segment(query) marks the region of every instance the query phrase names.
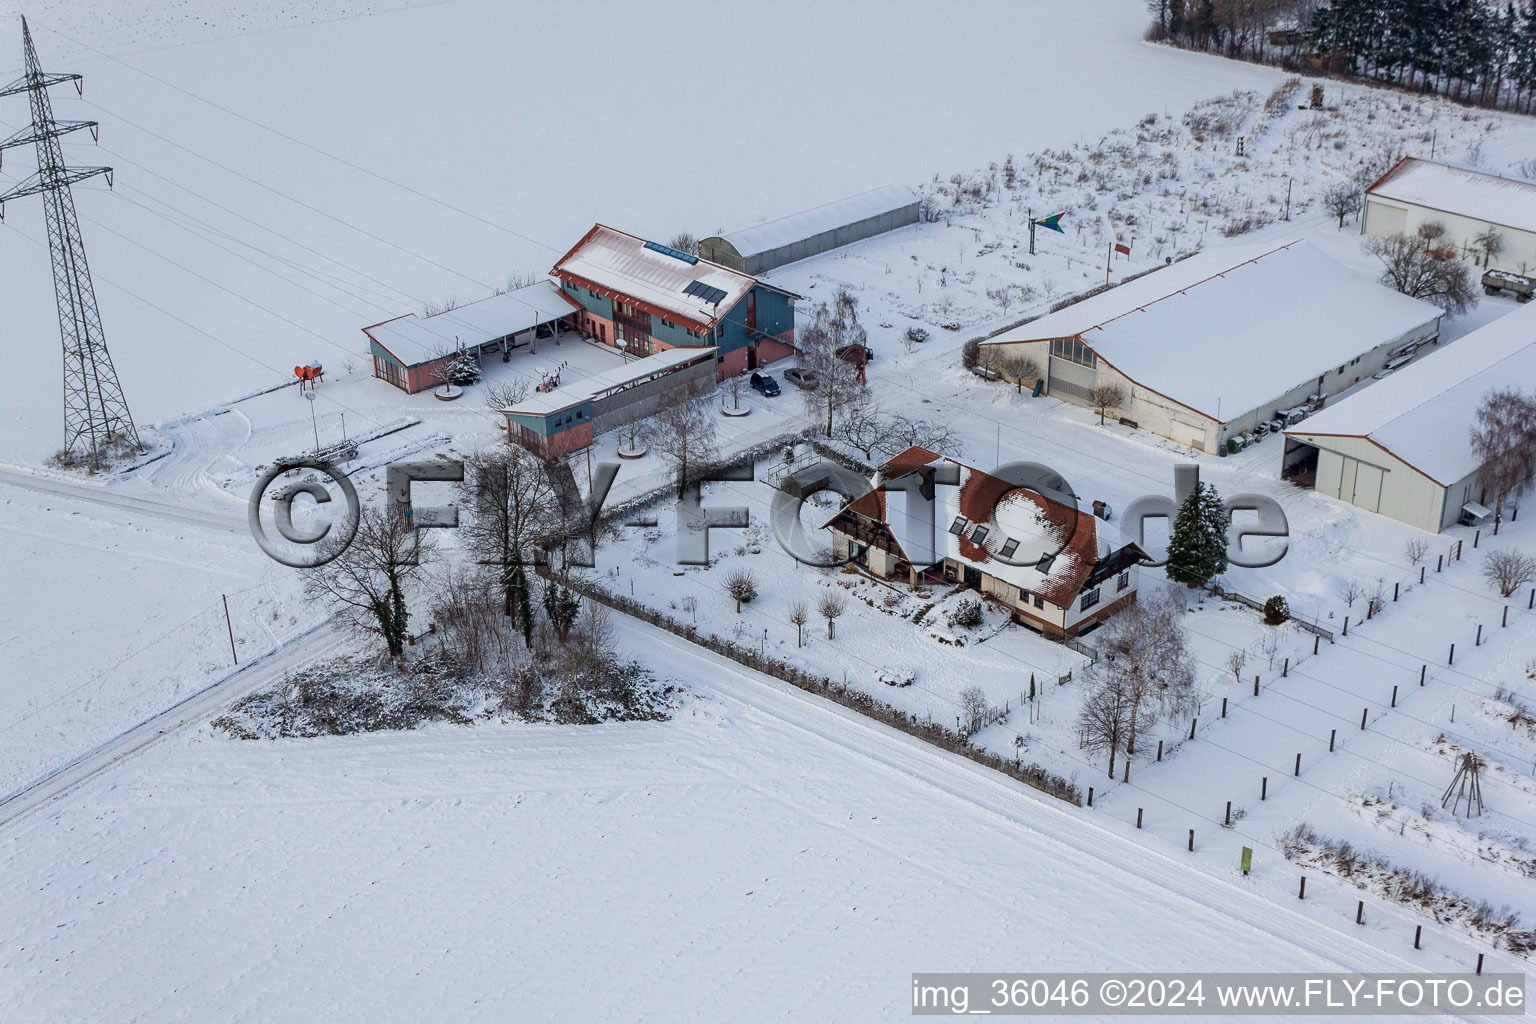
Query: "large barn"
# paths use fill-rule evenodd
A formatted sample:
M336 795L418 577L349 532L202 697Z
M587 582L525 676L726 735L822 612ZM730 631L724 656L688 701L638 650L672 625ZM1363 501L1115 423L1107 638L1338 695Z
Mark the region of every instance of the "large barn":
M716 350L718 379L749 371L793 353L796 295L758 281L751 275L598 223L551 270L566 297L581 308L580 323L589 336L638 357L680 348Z
M763 274L775 268L917 222L920 215L920 200L912 190L899 185L887 184L848 197L728 233L700 240L701 256L748 274Z
M1441 310L1353 273L1304 240L1208 250L1047 315L985 343L1000 354L1029 356L1043 373L1044 393L1081 405L1093 405L1089 395L1098 387L1119 387L1125 402L1113 412L1124 422L1208 453L1224 449L1229 439L1275 419L1281 411L1324 399L1373 376L1410 350L1438 339Z
M1446 228L1445 244L1468 258L1525 275L1536 271L1536 182L1456 165L1406 156L1366 190L1361 233L1379 237L1402 232L1412 233L1425 223L1437 222ZM1502 252L1490 260L1481 252L1477 238L1492 228L1504 242Z
M1485 520L1492 497L1478 481L1479 467L1468 438L1480 403L1490 390L1506 386L1523 387L1536 380L1536 308L1522 308L1409 365L1382 382L1346 398L1286 431L1285 477L1334 497L1435 533L1464 519Z
M833 535L833 554L881 577L917 585L921 582L970 587L1004 605L1016 620L1051 637L1077 636L1135 600L1142 550L1132 543L1111 550L1098 531L1099 521L1089 513L919 447L909 448L881 466L881 476L888 484L913 474L927 475L926 490L935 496L935 549L921 552L905 548L892 522L909 516L905 505L893 510L892 501L905 501L905 494L882 489L861 495L825 524ZM936 469L947 462L958 471L959 486L936 485Z

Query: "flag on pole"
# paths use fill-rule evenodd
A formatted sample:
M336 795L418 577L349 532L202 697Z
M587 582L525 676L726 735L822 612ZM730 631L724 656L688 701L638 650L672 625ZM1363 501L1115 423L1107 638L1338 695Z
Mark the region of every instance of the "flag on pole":
M1131 253L1130 246L1117 242L1114 244L1114 251L1119 254L1129 257Z
M1032 221L1032 223L1041 227L1061 233L1064 233L1064 229L1060 226L1059 222L1063 214L1058 213L1050 216Z

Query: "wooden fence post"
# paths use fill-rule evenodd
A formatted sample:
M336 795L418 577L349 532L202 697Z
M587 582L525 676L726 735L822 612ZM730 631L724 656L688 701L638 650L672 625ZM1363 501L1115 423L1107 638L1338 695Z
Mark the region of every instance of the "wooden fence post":
M1261 778L1261 801L1267 800L1267 776Z
M1195 830L1192 828L1188 830L1188 848L1189 852L1193 852L1194 848L1194 836Z
M1398 693L1398 686L1394 685L1392 693L1391 702L1391 707L1395 708L1396 701Z
M1302 874L1300 881L1300 886L1298 895L1298 899L1305 899L1305 887L1306 877Z
M1301 762L1301 754L1299 751L1296 756L1294 775L1299 778Z
M1334 752L1336 737L1336 728L1331 730L1330 738L1329 753Z
M1421 949L1422 924L1416 926L1415 938L1414 943L1414 948L1417 950Z
M1362 709L1362 715L1360 727L1361 731L1365 730L1367 725L1368 707Z
M1136 826L1137 829L1142 829L1143 825L1143 808L1138 807L1138 810Z
M1359 900L1357 904L1357 908L1356 925L1363 925L1363 913L1364 905L1363 900Z

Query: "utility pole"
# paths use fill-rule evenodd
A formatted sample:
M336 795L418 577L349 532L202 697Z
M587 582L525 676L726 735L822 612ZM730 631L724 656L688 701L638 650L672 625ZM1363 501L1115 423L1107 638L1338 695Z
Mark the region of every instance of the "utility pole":
M43 73L26 21L22 18L25 74L0 91L0 97L28 93L32 122L0 141L0 151L27 144L36 144L38 172L0 195L0 219L5 201L41 194L43 199L64 359L64 452L86 449L94 457L102 457L111 443L140 444L137 432L108 352L70 188L73 183L103 174L111 186L111 167L69 167L64 160L59 137L85 128L98 137L96 121L54 120L48 87L68 82L82 92L81 76L73 73Z

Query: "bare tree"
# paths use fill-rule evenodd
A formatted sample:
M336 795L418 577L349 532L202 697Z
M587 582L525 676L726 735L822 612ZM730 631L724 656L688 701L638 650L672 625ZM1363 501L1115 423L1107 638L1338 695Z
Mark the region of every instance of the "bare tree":
M966 732L975 732L988 714L992 712L993 708L985 693L979 686L971 685L962 689L959 694L963 722L968 725Z
M1482 254L1484 267L1488 266L1502 254L1505 248L1505 240L1503 234L1495 227L1491 226L1484 231L1475 236L1472 241L1472 249Z
M661 408L652 418L652 442L661 455L676 466L679 499L683 497L691 480L690 473L714 457L717 450L715 415L710 399L704 396L683 395Z
M853 353L862 352L867 342L867 334L858 320L857 301L846 288L838 291L831 302L819 304L812 310L809 322L796 333L801 367L816 378L817 386L801 392L808 415L823 422L825 436L833 437L836 417L858 399L863 389L859 358Z
M1348 607L1352 608L1354 601L1364 596L1364 587L1362 581L1356 577L1350 577L1341 583L1340 587L1341 593L1346 601Z
M726 379L724 383L726 391L731 398L733 410L739 410L741 397L745 384L742 374L736 374Z
M1416 234L1398 233L1367 239L1363 248L1381 261L1384 267L1382 281L1404 294L1430 302L1451 314L1465 313L1476 305L1478 298L1471 270L1467 264L1434 248L1444 231L1442 226L1438 236L1433 229L1439 225L1424 224Z
M1384 608L1386 601L1385 581L1383 577L1378 577L1367 597L1367 613L1369 617L1380 613Z
M695 625L697 620L696 615L698 604L697 596L689 595L681 599L681 605L684 610L690 613L692 621Z
M736 569L726 576L725 588L736 604L736 612L740 614L743 603L752 601L758 594L756 577L751 571L744 569Z
M1242 683L1242 671L1247 661L1248 656L1246 650L1239 648L1233 650L1228 656L1226 663L1227 668L1233 673L1235 682Z
M846 406L842 420L837 423L832 436L860 453L867 460L872 459L874 450L887 438L888 421L880 415L873 399L865 392Z
M1112 685L1123 692L1130 705L1125 753L1134 755L1138 730L1150 728L1165 715L1176 714L1194 707L1198 699L1194 689L1194 664L1180 619L1181 608L1178 602L1162 596L1136 602L1117 614L1101 632L1100 659L1089 670L1099 683Z
M1503 597L1507 598L1523 585L1536 579L1536 557L1511 549L1499 549L1488 552L1484 558L1480 571L1483 579Z
M804 600L797 600L790 607L788 619L797 627L797 648L803 646L803 628L809 621L810 615L808 606Z
M1005 377L1014 381L1018 390L1022 391L1023 384L1027 381L1032 383L1041 377L1041 369L1039 361L1019 346L994 346L1002 351L996 367Z
M699 243L697 238L687 231L677 233L668 244L669 247L694 256L699 255Z
M493 412L499 413L506 409L518 407L532 393L533 383L531 379L521 374L514 374L492 381L486 381L482 386L481 391L486 407Z
M1097 385L1089 391L1088 396L1089 401L1099 414L1103 426L1107 413L1122 408L1126 401L1127 397L1124 389L1117 385L1109 384Z
M1343 227L1345 218L1358 212L1362 205L1362 192L1355 183L1348 181L1339 181L1329 187L1323 194L1323 205L1328 212L1337 217L1339 229Z
M921 447L940 455L961 455L963 446L959 436L950 424L940 419L927 419L899 414L886 422L886 441L895 453L911 447Z
M391 657L402 657L409 632L406 590L421 577L434 544L424 530L410 528L396 509L392 508L365 508L360 514L357 532L350 545L331 561L319 567L302 570L304 592L310 599L331 601L349 611L351 620L359 631L381 637Z
M535 456L519 447L509 446L472 453L465 460L465 480L458 486L463 508L469 514L459 531L474 550L481 565L491 567L502 590L504 615L512 619L522 631L527 649L533 647L534 615L526 566L559 527L559 505L551 479Z
M818 612L828 621L828 639L835 639L835 621L846 611L846 601L841 594L834 592L827 592L821 598L818 605Z
M1536 394L1528 395L1516 388L1506 387L1492 390L1485 395L1477 410L1475 423L1469 430L1469 438L1474 456L1479 462L1478 482L1493 495L1496 515L1495 530L1497 534L1504 504L1516 502L1531 487L1536 471Z
M1426 556L1430 546L1428 540L1422 537L1414 536L1404 543L1404 554L1409 560L1411 565L1418 565Z
M986 288L986 294L989 299L998 306L1000 313L1006 316L1010 307L1026 303L1034 297L1034 288L1017 284L1007 284L994 288Z
M1079 713L1078 724L1083 736L1085 747L1093 753L1107 751L1109 755L1108 776L1114 778L1117 753L1124 747L1131 730L1132 699L1124 677L1118 674L1091 676L1092 685L1085 698Z

